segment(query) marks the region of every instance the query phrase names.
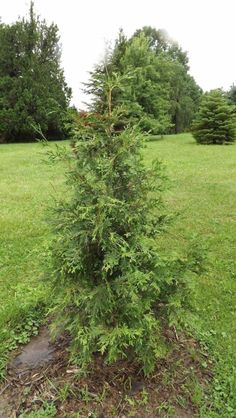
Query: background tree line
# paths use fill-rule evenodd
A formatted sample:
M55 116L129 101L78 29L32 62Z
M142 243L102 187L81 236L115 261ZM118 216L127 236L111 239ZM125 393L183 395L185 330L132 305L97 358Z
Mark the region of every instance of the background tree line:
M85 86L85 90L90 96L91 100L87 111L105 114L107 87L101 83L105 74L112 74L122 81L119 89L115 88L111 91L111 100L113 108L122 112L122 118L119 117L120 129L128 124L138 124L142 130L158 135L188 131L197 112L203 92L189 73L188 56L177 43L171 40L165 31L146 26L138 30L129 38L120 30L114 46L107 51L105 60L96 66L90 74L90 80ZM60 62L61 50L58 27L53 23L49 25L35 14L33 1L31 3L28 18L23 18L12 24L0 23L0 142L31 141L37 137L37 127L49 139L62 139L68 137L72 122L75 118L77 109L68 107L72 93L65 80L64 72ZM228 102L236 104L236 88L234 84L226 95Z
M182 50L179 45L170 39L165 31L149 27L144 27L136 31L129 40L121 29L113 49L108 52L105 62L96 66L94 71L90 73L90 82L86 84L86 92L91 94L93 98L91 109L103 113L106 93L105 89L101 89L99 80L105 72L121 75L130 74L129 80L125 79L123 87L119 92L114 89L112 93L113 104L114 108L121 105L125 108L124 115L130 120L139 121L141 128L154 134L177 133L188 130L198 107L202 91L189 72L187 53Z

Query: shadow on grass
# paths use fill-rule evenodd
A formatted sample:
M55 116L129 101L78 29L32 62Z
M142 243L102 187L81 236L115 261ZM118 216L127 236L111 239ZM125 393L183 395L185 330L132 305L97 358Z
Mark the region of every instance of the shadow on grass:
M163 135L149 135L147 138L147 142L155 142L159 141L158 142L162 140L164 140L165 136Z

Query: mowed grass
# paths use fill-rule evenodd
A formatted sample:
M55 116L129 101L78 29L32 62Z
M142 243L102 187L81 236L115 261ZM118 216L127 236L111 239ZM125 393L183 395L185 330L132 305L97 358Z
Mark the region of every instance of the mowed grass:
M190 134L168 136L163 139L149 142L145 151L145 158L148 165L155 156L164 161L171 184L171 189L165 194L168 210L181 213L170 227L163 245L179 252L189 244L193 235L197 234L200 245L207 248L208 259L206 272L199 279L194 303L195 307L195 315L191 317L191 326L193 331L206 347L213 362L214 377L212 387L203 403L201 417L236 417L236 236L236 145L228 146L206 146L196 145ZM45 248L51 240L50 228L47 223L48 208L52 203L52 196L62 194L64 177L62 164L48 165L43 162L43 149L40 144L0 145L0 171L1 175L0 190L0 293L1 297L0 312L0 353L6 349L10 333L18 323L23 322L39 303L48 305L50 286L40 280L44 270Z
M207 272L198 280L195 301L195 307L196 311L195 320L191 317L191 325L197 335L209 350L209 356L213 357L215 374L207 402L208 406L207 411L202 407L202 417L236 417L236 163L236 146L215 146L197 145L189 134L168 137L158 142L148 143L147 158L149 162L155 155L165 162L168 175L172 183L171 189L167 196L169 207L180 213L179 218L171 227L164 246L175 248L178 252L190 242L193 235L197 235L202 248L207 247Z
M29 333L38 317L35 307L47 305L48 293L48 286L41 279L44 270L45 258L45 250L50 240L50 231L47 222L47 211L52 203L52 197L61 193L63 176L61 167L56 165L52 167L45 163L45 153L41 144L16 144L0 146L0 234L0 295L1 299L0 306L0 373L5 360L4 355L7 348L13 348L19 337L23 342L27 335L27 326ZM26 330L17 330L17 326L26 323Z

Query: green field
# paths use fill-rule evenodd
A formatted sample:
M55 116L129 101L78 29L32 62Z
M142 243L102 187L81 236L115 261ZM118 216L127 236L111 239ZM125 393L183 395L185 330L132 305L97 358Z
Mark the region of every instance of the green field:
M41 314L35 312L35 306L47 304L48 286L40 280L43 270L45 248L50 240L46 213L52 202L52 197L60 193L63 178L61 166L50 167L45 162L45 153L41 144L16 144L12 145L0 145L0 170L1 174L0 193L1 210L0 215L0 292L1 296L0 313L0 374L5 361L4 353L8 347L13 348L17 342L19 333L22 342L27 339L27 327L35 325ZM26 323L26 329L17 329L17 325Z
M183 134L149 142L144 154L148 164L152 158L157 157L164 161L171 185L170 190L166 194L167 205L171 212L175 211L180 213L175 222L170 228L163 245L170 246L178 251L187 246L192 236L197 234L202 246L208 249L208 270L199 280L195 302L195 315L191 322L193 332L206 346L213 361L214 378L205 402L208 406L207 412L202 407L202 417L236 417L236 411L236 224L236 145L226 146L206 146L196 145L190 134ZM0 292L1 296L0 313L0 366L4 364L6 351L17 342L17 326L28 322L31 326L30 318L36 322L35 306L48 305L49 285L40 280L44 270L45 249L51 239L49 226L46 221L48 217L48 209L53 203L53 199L62 193L64 174L62 164L50 165L45 163L44 148L37 144L13 144L0 146L0 170L1 174L0 191L1 210L0 215Z

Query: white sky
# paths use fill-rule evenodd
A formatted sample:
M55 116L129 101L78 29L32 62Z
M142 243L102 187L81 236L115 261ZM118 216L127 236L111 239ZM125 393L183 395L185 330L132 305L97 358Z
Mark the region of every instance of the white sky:
M72 103L81 108L83 107L82 102L86 99L81 90L81 82L88 80L88 72L98 60L102 58L106 42L115 39L119 29L122 28L129 37L136 29L148 24L158 29L166 29L170 36L176 40L188 53L190 64L190 72L201 87L205 90L221 87L228 89L236 80L236 55L235 51L236 35L235 17L236 13L236 0L83 0L34 0L35 8L37 13L49 23L54 22L59 26L62 46L62 63L68 85L72 87L73 93ZM0 15L3 22L8 23L15 21L20 16L25 16L28 11L30 2L26 0L0 0Z

